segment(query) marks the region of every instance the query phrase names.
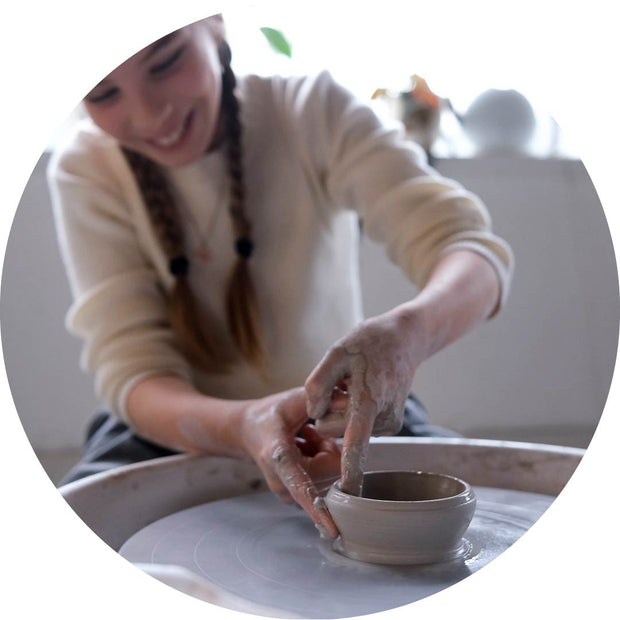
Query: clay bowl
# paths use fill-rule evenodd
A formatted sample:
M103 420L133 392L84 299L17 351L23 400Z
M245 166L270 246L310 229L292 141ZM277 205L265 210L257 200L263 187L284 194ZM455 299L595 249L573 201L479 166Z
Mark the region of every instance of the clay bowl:
M362 491L359 497L342 492L339 480L331 486L324 500L340 532L340 537L334 542L334 549L352 559L381 564L424 564L451 561L463 556L467 550L467 543L462 538L474 514L476 503L475 494L469 484L453 476L424 472L400 471L378 471L364 473Z

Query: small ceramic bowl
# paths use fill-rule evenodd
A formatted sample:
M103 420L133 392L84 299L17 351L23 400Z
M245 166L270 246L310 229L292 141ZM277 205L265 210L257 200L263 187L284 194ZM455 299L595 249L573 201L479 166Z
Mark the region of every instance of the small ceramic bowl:
M331 486L325 499L328 508L340 532L340 537L334 542L334 548L348 558L381 564L424 564L451 561L463 556L467 550L467 544L463 536L472 519L476 504L475 493L469 484L453 476L423 472L401 471L379 471L364 473L362 492L359 497L342 492L339 480Z

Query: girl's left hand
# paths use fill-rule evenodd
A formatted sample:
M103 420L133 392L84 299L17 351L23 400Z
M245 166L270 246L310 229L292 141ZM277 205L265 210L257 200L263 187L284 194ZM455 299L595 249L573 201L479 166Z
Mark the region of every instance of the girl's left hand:
M392 435L398 432L402 426L405 404L417 367L426 358L429 347L429 338L415 312L403 312L397 309L366 321L332 346L308 378L305 385L307 397L307 409L309 417L319 420L331 411L330 402L334 388L346 389L348 400L344 414L346 426L342 445L341 482L344 491L356 495L360 493L365 459L369 441L371 435Z

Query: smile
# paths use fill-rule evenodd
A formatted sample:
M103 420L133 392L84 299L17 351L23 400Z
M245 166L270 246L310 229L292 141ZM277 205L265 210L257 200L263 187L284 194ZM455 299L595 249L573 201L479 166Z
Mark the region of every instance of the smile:
M192 116L192 113L189 113L181 125L175 130L166 135L150 141L153 145L160 148L169 149L178 145L183 139L189 127Z

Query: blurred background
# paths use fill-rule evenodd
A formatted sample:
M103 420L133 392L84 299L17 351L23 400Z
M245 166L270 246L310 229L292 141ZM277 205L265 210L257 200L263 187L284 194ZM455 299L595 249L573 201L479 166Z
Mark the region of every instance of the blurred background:
M436 169L481 196L490 210L495 230L512 244L517 265L511 298L505 310L496 318L425 363L417 374L413 389L430 410L433 421L468 436L587 447L602 412L611 381L618 342L618 278L611 239L603 211L587 171L566 134L538 99L534 83L523 69L496 62L472 67L466 40L443 29L434 49L413 58L407 44L422 25L392 18L388 32L372 12L359 12L352 23L349 3L334 3L329 16L297 9L272 11L256 4L225 15L236 73L283 74L315 73L327 67L335 78L372 106L387 123L403 123L410 138L422 144ZM0 302L0 316L5 363L15 405L36 454L53 481L57 481L78 456L84 429L96 406L91 378L79 370L80 343L64 330L64 317L72 301L57 248L45 176L52 140L33 171L16 212L5 255ZM415 289L386 258L384 249L363 238L361 252L365 313L372 316L414 296ZM291 47L291 57L275 52L259 29L266 26L282 31ZM502 34L500 28L488 34L489 54ZM59 133L80 114L77 110L59 128Z

